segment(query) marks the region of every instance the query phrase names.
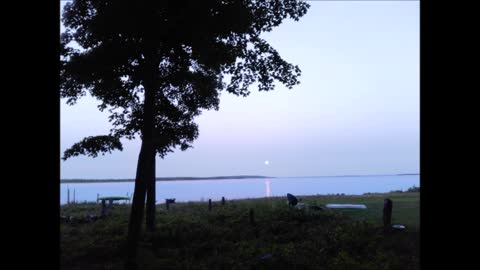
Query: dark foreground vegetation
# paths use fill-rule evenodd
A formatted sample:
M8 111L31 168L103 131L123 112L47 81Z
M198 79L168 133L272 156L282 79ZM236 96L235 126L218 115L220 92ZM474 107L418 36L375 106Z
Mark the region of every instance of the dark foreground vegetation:
M227 201L224 206L219 202L214 202L210 212L208 202L176 203L167 211L164 205L157 205L157 223L155 232L143 232L138 249L139 269L360 269L419 269L419 192L405 192L400 193L375 194L352 196L299 196L303 203L322 207L328 203L359 203L367 205L368 209L341 209L301 210L286 206L286 197ZM94 203L61 206L61 215L77 217L79 221L61 222L61 269L123 269L130 204L116 204L110 216L95 221L79 222L81 218L90 215L99 215L101 206ZM382 228L383 198L390 198L393 202L393 223L407 226L406 230L384 235Z

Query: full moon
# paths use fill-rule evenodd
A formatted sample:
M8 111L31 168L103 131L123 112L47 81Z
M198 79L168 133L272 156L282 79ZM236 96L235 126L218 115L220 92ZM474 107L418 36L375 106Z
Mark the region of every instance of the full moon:
M269 166L267 165L269 165L269 161L267 160L265 161L265 165Z

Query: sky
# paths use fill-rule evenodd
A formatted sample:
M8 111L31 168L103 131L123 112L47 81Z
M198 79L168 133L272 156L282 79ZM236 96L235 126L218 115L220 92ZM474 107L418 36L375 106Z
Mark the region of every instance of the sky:
M249 97L238 97L222 91L219 111L204 111L196 120L200 133L192 148L168 154L164 159L157 157L156 166L157 177L197 176L260 175L279 177L419 173L419 1L310 1L310 10L297 22L289 19L263 36L280 54L286 61L299 66L302 71L299 84L290 90L278 83L274 91L260 92L253 86ZM95 179L134 178L141 142L137 140L122 140L125 149L94 158L82 156L60 161L62 179L80 178ZM97 108L99 101L87 95L74 106L67 105L63 99L61 103L61 152L87 136L107 134L111 127L107 112L102 113Z

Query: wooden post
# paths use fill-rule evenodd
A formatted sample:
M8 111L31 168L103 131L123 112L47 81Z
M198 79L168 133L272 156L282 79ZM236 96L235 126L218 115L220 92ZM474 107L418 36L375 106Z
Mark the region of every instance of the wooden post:
M211 199L209 199L208 210L211 211L212 207L212 203Z
M75 204L76 203L75 194L75 190L74 188L73 195L73 203Z
M109 213L111 213L113 208L113 200L110 199L109 202L108 209Z
M102 208L101 215L102 217L106 215L106 200L103 199L101 203L102 203Z
M383 219L384 231L388 232L391 228L391 221L393 204L392 200L388 199L385 199L384 202L383 215Z
M222 197L222 205L225 205L225 197Z
M97 204L99 200L99 194L97 192Z
M70 193L68 187L67 190L67 204L70 204Z

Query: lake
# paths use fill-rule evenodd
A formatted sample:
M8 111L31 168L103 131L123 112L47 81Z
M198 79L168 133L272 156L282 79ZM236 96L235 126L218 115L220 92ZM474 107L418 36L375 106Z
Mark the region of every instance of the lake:
M156 192L157 204L164 203L165 198L176 198L177 202L219 200L224 196L227 199L257 198L262 197L285 196L288 192L297 195L318 195L343 193L347 195L359 195L369 192L388 192L394 190L405 190L413 186L420 187L420 175L390 175L388 176L347 176L325 177L291 177L244 179L208 180L162 181L156 181ZM78 183L60 184L60 203L64 205L67 201L67 189L70 189L70 201L72 201L74 192L76 202L96 201L97 195L104 196L121 196L132 195L134 188L134 182L111 182L109 183Z

